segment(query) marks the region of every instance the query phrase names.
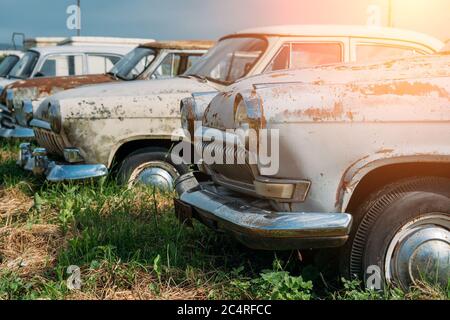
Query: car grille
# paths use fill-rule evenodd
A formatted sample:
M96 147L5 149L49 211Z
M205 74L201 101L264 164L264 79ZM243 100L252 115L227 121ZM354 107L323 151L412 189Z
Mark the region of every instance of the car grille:
M35 138L40 146L46 149L48 153L60 156L64 156L63 155L64 148L69 147L65 143L63 137L51 131L40 128L34 127Z
M248 163L249 153L244 147L240 146L236 143L234 144L224 143L224 141L217 141L207 142L203 141L202 143L196 143L195 147L198 154L211 154L216 151L215 159L223 159L223 164L216 164L208 165L209 169L210 169L217 174L227 179L232 185L234 180L238 184L244 183L252 186L255 178L251 165ZM234 164L226 164L226 159L234 159Z

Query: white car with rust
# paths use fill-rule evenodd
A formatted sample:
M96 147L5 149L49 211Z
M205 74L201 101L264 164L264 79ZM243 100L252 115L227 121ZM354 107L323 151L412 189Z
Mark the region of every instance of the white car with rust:
M55 181L92 178L106 175L108 171L117 169L119 181L130 185L137 182L167 188L172 187L174 178L188 171L188 165L174 163L168 155L175 139L180 139L184 136L173 132L180 127L180 101L197 91L203 107L219 92L231 84L244 77L278 70L381 58L434 53L444 46L442 42L426 35L402 30L352 26L279 26L246 30L223 37L212 49L183 75L175 79L99 85L71 90L51 96L41 104L32 123L40 148L34 151L24 148L19 163L36 172L44 173L48 180Z
M5 79L0 80L0 137L7 138L28 138L30 134L28 130L20 130L14 131L15 121L15 116L12 114L15 107L22 108L23 103L27 95L31 97L36 94L37 88L28 88L31 90L22 90L21 95L15 95L15 90L9 88L9 86L16 84L20 86L28 79L38 79L54 77L73 76L80 76L106 73L123 57L138 45L137 41L146 41L143 39L129 39L111 38L117 41L113 43L84 45L80 44L63 45L32 48L26 51L22 57L9 72ZM27 110L31 107L27 105Z
M379 270L383 281L406 288L419 281L437 282L448 288L450 263L450 52L441 54L393 60L380 63L341 65L272 73L245 79L217 95L204 112L202 124L193 132L192 119L183 119L183 128L197 139L196 150L203 158L212 153L220 158L231 155L233 162L204 161L198 173L190 173L179 178L175 184L181 200L176 200L176 212L183 220L195 218L218 230L228 231L244 244L255 249L282 250L339 247L343 274L367 279ZM262 161L259 153L270 139L262 139L265 129L271 134L271 156L279 162L274 172L265 171L269 163ZM249 137L250 128L257 133L256 148L251 148ZM195 101L185 104L186 115L194 113ZM239 135L227 129L241 130ZM238 162L238 155L245 161Z
M111 68L106 74L104 69L98 70L98 74L64 76L36 78L15 82L5 87L3 92L0 96L0 103L8 106L8 112L3 110L2 130L0 128L0 136L4 138L13 138L30 139L34 138L34 131L29 125L33 118L33 113L44 99L59 92L87 85L125 81L143 80L165 78L179 75L183 73L214 44L210 41L154 41L149 43L139 45L127 54L113 66L106 64ZM11 98L9 103L6 98L7 94ZM100 60L101 65L105 63Z

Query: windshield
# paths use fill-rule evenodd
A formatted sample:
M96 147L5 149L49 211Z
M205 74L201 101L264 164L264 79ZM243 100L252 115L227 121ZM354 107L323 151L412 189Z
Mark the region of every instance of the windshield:
M6 77L14 66L19 60L19 57L14 55L10 55L6 57L5 57L1 63L0 64L0 77Z
M256 38L251 38L238 37L234 38L229 38L222 40L214 47L185 73L186 76L195 76L205 78L209 80L226 84L230 84L243 77L246 76L267 48L267 43L264 39Z
M37 62L39 57L39 53L32 51L28 51L19 61L10 72L9 77L22 79L26 79L31 77L32 73Z
M123 80L134 80L140 76L149 66L155 58L155 52L153 49L138 47L130 52L125 56L111 69L109 73L114 75Z

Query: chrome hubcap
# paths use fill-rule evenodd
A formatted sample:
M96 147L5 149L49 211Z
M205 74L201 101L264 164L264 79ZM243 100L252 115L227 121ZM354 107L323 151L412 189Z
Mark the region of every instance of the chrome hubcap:
M431 214L413 221L404 226L394 237L389 246L387 252L385 269L387 282L395 283L406 289L413 285L424 281L433 284L439 284L446 289L450 273L450 218L448 215L438 214Z
M174 186L174 179L179 175L175 168L169 164L162 162L156 162L152 162L146 163L138 167L133 173L130 179L130 186L137 184L142 184L147 186L151 186L161 190L172 190Z

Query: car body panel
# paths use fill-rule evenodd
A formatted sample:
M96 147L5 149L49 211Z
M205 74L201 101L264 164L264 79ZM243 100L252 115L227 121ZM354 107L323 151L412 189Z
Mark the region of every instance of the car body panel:
M450 163L450 128L450 55L438 55L388 61L381 63L328 66L301 70L271 73L246 79L229 88L215 98L205 112L203 125L221 130L237 127L234 121L233 106L238 95L248 98L251 94L258 99L262 108L259 126L270 129L278 129L280 134L280 170L269 178L276 179L301 179L312 181L307 201L290 204L293 211L320 212L345 212L353 192L366 174L381 166L403 163ZM214 180L221 185L221 177L218 173ZM233 165L227 169L233 171Z

